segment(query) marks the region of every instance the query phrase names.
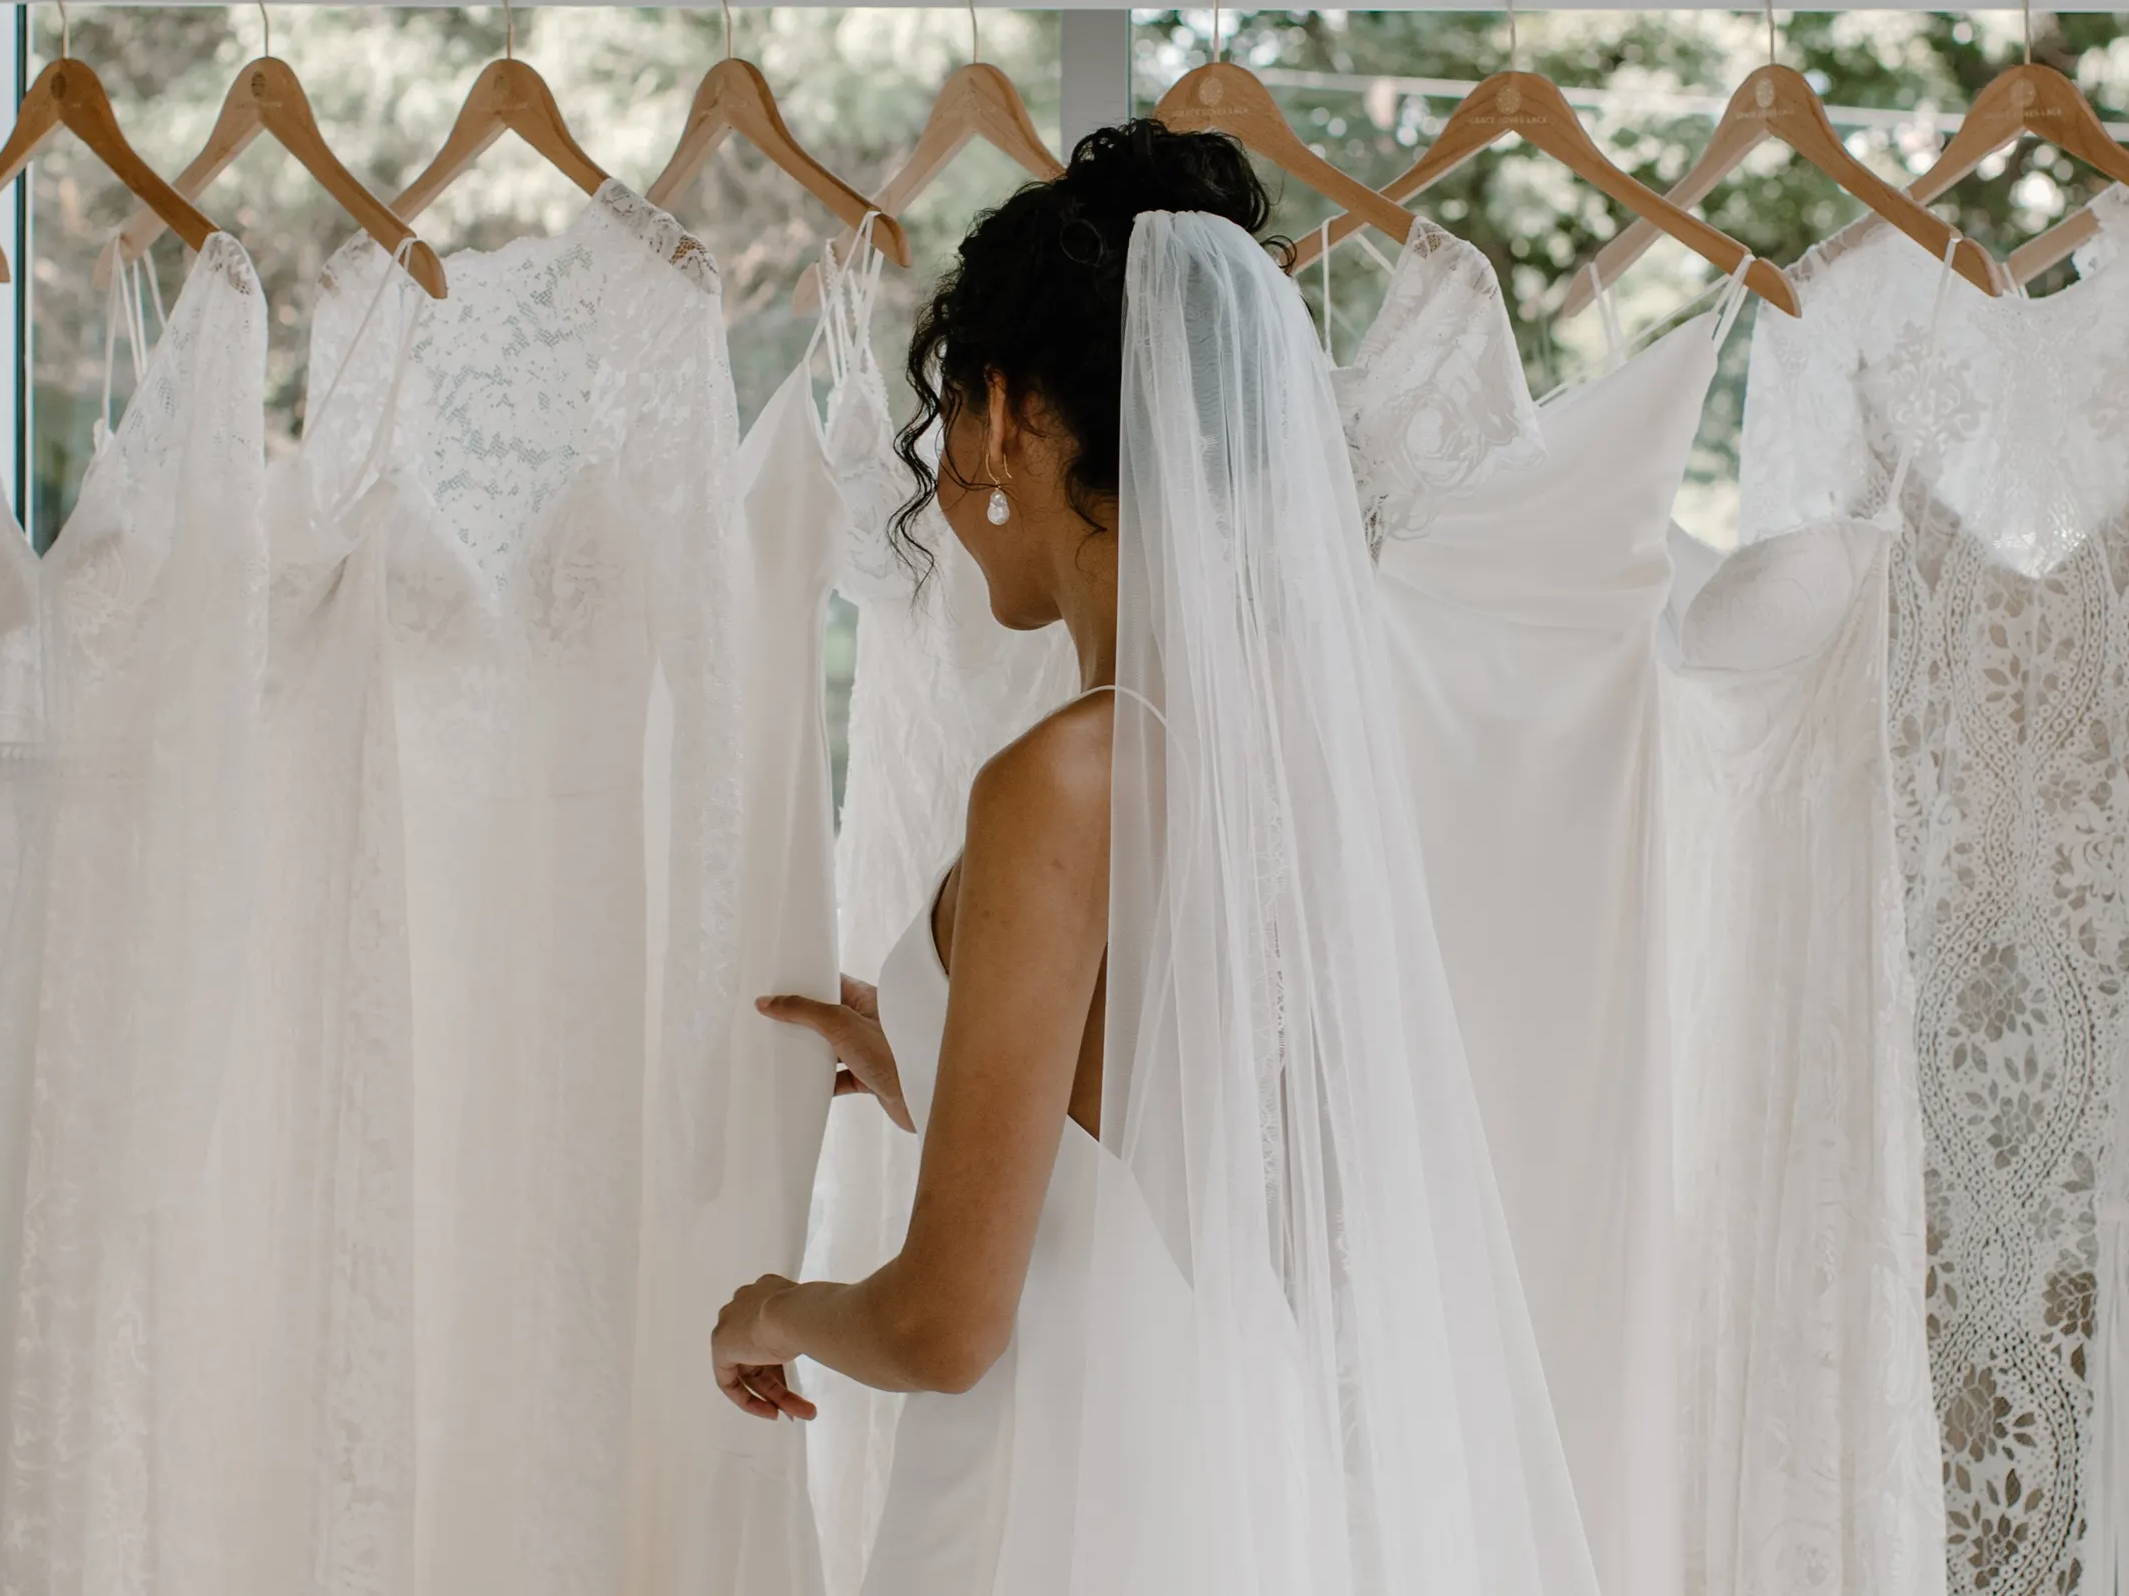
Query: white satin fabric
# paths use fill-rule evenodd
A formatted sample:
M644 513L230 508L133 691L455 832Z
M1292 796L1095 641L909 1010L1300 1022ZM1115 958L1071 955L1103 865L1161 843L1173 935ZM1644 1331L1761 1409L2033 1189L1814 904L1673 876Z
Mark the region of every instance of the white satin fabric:
M1540 405L1532 403L1491 267L1475 249L1423 223L1398 264L1389 297L1340 388L1362 495L1381 545L1380 579L1390 651L1386 722L1400 729L1441 944L1547 1378L1602 1586L1611 1596L1654 1596L1679 1590L1676 1281L1656 657L1657 623L1671 579L1664 538L1728 315L1710 310L1603 375Z

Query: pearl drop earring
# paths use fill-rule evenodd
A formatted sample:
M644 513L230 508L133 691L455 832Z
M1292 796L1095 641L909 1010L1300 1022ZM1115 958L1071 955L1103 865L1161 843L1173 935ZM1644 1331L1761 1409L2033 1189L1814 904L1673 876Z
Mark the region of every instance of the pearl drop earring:
M992 491L987 502L986 517L992 526L1002 526L1007 522L1010 512L1010 506L994 471L992 481ZM1006 466L1006 480L1011 480L1010 467Z

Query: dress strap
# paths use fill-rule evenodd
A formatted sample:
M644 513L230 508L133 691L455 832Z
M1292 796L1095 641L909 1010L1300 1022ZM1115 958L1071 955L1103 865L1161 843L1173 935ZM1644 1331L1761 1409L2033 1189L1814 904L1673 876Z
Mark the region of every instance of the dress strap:
M1925 392L1934 392L1941 371L1943 315L1954 273L1954 261L1959 240L1955 235L1947 244L1927 328L1923 375ZM1919 442L1919 428L1910 431L1903 441L1879 515L1896 519L1906 482Z
M424 320L421 305L404 315L389 381L376 426L362 465L333 511L334 517L355 500L381 467L395 428L397 411L416 331ZM367 307L317 408L306 417L302 450L320 432L320 425L333 403L371 325L387 294L397 287L404 301L414 290L413 280L404 270L416 240L411 235L399 244Z
M1083 691L1071 701L1078 702L1103 692L1110 692L1135 700L1166 729L1167 723L1164 714L1146 695L1133 688L1114 684L1103 684Z
M1725 343L1728 335L1741 311L1748 292L1746 277L1757 258L1748 250L1730 275L1720 308L1713 341L1719 346Z

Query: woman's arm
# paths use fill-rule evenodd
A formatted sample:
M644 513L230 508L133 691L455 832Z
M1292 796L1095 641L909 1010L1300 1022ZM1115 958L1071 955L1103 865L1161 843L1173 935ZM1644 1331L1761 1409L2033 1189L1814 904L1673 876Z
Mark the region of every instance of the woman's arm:
M798 1398L748 1401L748 1387L782 1386L780 1365L801 1354L881 1389L959 1391L972 1386L1003 1352L1010 1336L1065 1118L1107 941L1110 705L1104 697L1072 706L1000 753L979 775L972 792L953 926L949 1005L909 1232L896 1258L856 1284L792 1284L769 1277L740 1293L720 1318L716 1345L719 1382L739 1405L767 1415L811 1407Z

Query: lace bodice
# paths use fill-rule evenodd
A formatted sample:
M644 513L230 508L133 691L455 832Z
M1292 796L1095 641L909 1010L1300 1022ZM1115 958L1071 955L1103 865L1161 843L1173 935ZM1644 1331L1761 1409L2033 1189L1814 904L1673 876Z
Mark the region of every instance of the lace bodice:
M1796 271L1805 317L1761 319L1753 353L1745 432L1745 528L1754 536L1821 515L1880 511L1898 531L1890 562L1888 727L1908 945L1916 984L1915 1046L1926 1135L1929 1333L1947 1493L1948 1569L1954 1593L2037 1596L2070 1588L2079 1559L2090 1461L2089 1357L2099 1292L2094 1192L2112 1136L2107 1105L2125 1039L2129 920L2119 840L2129 829L2129 459L2129 275L2109 268L2048 299L1987 298L1955 278L1943 308L1941 367L1928 357L1938 263L1883 228L1807 258ZM1909 447L1915 460L1898 503L1888 504L1894 460Z
M1422 535L1445 498L1506 468L1531 463L1545 453L1541 431L1494 269L1478 248L1420 218L1407 239L1379 312L1349 366L1336 370L1334 380L1369 541Z

